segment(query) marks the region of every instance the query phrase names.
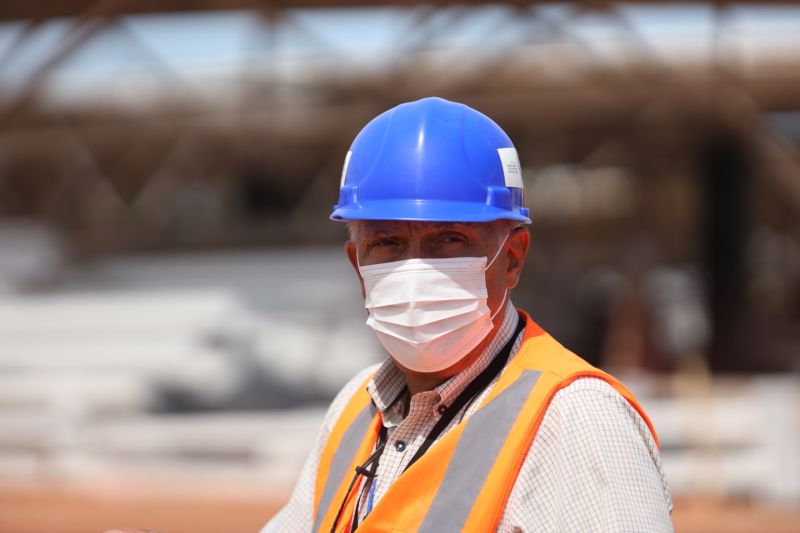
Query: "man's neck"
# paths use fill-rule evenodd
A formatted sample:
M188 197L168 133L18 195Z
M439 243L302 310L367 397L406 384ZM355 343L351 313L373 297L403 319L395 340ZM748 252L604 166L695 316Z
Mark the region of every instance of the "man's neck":
M408 389L410 394L412 397L418 393L434 390L434 389L448 380L451 376L442 377L429 374L420 374L410 375L407 372L405 375Z

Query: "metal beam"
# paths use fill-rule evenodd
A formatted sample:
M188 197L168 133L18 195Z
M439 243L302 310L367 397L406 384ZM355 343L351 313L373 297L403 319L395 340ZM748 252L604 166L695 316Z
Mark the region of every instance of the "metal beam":
M472 0L343 0L339 1L323 0L260 0L260 4L273 6L276 10L305 8L402 7L425 5L431 6L502 5L524 6L546 4L564 4L555 0L516 0L494 1ZM123 0L115 3L115 11L121 15L185 12L237 10L253 9L253 0L173 0L166 2L162 0ZM29 0L24 2L8 1L0 3L0 21L31 19L44 19L82 16L94 2L93 0ZM664 4L658 0L630 0L622 3L610 0L596 0L597 1L574 2L586 10L603 10L620 3L628 4L651 5ZM741 4L754 5L779 5L800 4L797 0L752 0ZM689 5L731 5L730 1L722 0L698 1L685 0L670 3Z

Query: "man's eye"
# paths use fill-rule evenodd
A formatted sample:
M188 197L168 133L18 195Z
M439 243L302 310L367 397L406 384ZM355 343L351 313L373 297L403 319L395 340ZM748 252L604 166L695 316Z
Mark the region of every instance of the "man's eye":
M446 235L440 238L440 242L447 244L456 243L462 243L466 242L465 237L458 235Z
M394 246L397 244L397 240L392 238L384 238L386 239L382 239L372 242L371 247Z

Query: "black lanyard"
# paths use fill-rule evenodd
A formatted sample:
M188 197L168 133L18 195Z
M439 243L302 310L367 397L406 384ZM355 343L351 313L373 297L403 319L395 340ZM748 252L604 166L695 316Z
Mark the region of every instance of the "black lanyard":
M333 533L341 517L347 498L352 490L359 475L371 479L374 484L380 458L385 448L385 445L388 439L388 430L381 420L381 424L375 449L368 459L362 464L355 467L355 474L352 479L335 519L331 531ZM408 389L404 386L397 396L386 408L386 411L390 409L402 399L407 393ZM356 500L354 516L351 531L355 531L358 526L359 501L360 497Z
M374 478L376 474L380 457L383 452L387 438L387 432L386 427L381 424L375 451L370 456L363 464L355 467L355 473L345 494L345 496L338 510L331 529L331 533L335 533L335 529L338 524L348 498L359 476L363 476L369 478ZM354 514L357 518L358 508L356 504L356 511Z

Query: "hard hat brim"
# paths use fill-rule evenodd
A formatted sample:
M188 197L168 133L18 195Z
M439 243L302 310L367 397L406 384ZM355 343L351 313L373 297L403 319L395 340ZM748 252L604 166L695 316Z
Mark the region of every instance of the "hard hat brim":
M438 222L488 222L501 219L514 220L525 223L530 223L531 219L527 215L527 209L521 207L519 211L512 211L485 204L477 204L473 202L465 202L438 200L376 200L356 204L350 203L345 206L335 206L329 219L337 221L362 220L386 220L409 221Z

